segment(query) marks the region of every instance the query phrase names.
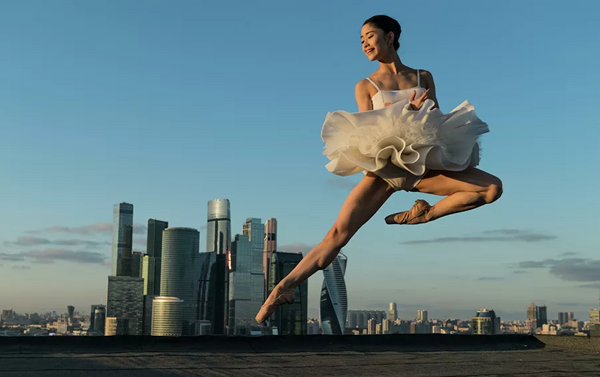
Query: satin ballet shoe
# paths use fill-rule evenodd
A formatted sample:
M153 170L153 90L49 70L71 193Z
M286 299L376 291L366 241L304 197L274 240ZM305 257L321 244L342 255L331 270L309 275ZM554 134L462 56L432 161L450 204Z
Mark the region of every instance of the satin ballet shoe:
M278 284L271 293L261 308L255 319L260 324L266 321L275 311L279 306L285 303L289 304L293 303L295 299L295 295L294 288L284 288L279 285Z
M415 203L410 210L397 213L389 215L385 219L386 224L416 224L423 223L427 221L426 217L427 213L431 210L432 206L424 200L419 199L415 201Z

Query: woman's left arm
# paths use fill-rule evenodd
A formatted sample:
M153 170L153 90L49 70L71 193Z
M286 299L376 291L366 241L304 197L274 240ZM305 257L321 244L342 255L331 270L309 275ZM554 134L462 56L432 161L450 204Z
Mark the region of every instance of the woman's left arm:
M422 82L425 84L424 87L425 89L429 89L428 98L434 101L435 103L434 109L435 108L439 108L439 105L438 100L436 94L436 90L434 80L432 74L428 71L424 70L420 70Z

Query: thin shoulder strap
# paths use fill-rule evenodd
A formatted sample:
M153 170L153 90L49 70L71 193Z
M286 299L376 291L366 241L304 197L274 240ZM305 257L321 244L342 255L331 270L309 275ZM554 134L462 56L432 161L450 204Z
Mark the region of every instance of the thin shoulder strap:
M420 82L420 71L418 68L417 71L418 85L416 86L421 87Z
M378 92L382 92L381 91L377 85L369 78L367 77L366 79L376 88Z

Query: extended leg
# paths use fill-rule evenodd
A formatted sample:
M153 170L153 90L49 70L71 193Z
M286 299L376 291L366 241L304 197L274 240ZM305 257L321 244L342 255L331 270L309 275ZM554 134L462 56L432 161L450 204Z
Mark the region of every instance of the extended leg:
M472 167L460 172L430 171L417 186L415 191L437 195L447 196L433 206L422 200L418 200L411 210L394 214L386 217L386 222L400 224L415 224L429 222L450 214L466 211L494 202L502 195L502 182L497 177L476 168Z
M261 309L256 318L257 322L261 323L269 317L279 305L285 302L292 303L294 298L293 293L294 288L318 271L324 269L333 261L340 251L349 241L359 228L371 218L394 192L385 181L375 175L367 174L348 196L341 209L337 219L332 227L321 242L310 251L301 261L278 285L273 291Z

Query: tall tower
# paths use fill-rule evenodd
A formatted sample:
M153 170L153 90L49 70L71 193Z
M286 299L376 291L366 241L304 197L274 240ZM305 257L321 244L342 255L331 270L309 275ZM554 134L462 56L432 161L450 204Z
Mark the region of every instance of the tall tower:
M206 252L214 252L218 254L225 254L230 250L231 242L231 230L230 207L230 203L228 199L215 199L208 202L207 245Z
M175 297L164 297L155 297L152 306L152 313L151 336L182 336L182 309L185 302Z
M527 306L527 322L529 325L531 330L534 331L539 327L538 320L538 308L536 304L532 302L532 304Z
M74 306L69 305L67 308L68 310L68 317L69 325L72 326L74 321Z
M162 243L163 231L168 228L168 222L154 219L148 219L147 242L147 257L151 259L146 262L148 266L153 265L152 270L146 270L148 275L143 277L149 280L152 276L152 286L148 288L148 291L152 292L151 295L160 295L160 280L162 249Z
M307 309L308 283L305 281L295 288L295 303L279 306L272 316L273 320L271 326L277 328L277 335L306 335L307 325ZM271 291L284 277L288 275L303 258L302 253L296 253L276 252L272 254L269 287Z
M547 324L547 307L544 305L538 307L538 321L537 326L540 327L546 324Z
M321 326L325 335L343 335L345 331L348 304L346 286L344 277L347 263L347 258L344 254L339 253L329 266L323 270L324 281L322 287L320 305L320 318Z
M161 297L174 297L183 300L182 314L183 332L184 335L194 335L193 328L197 320L198 307L197 300L197 287L199 275L199 234L198 230L189 228L167 228L163 234L162 254L161 277Z
M113 322L118 326L118 334L129 335L142 335L143 313L143 279L126 276L109 276L108 281L107 298L106 317L114 318ZM112 326L109 332L105 327L106 335L114 335Z
M112 275L117 277L117 268L119 260L120 259L124 249L127 245L125 243L125 226L133 227L133 205L128 203L115 204L113 211L113 230L112 253Z
M418 321L427 322L428 320L428 312L425 310L418 310L417 312L417 316L416 320Z
M398 318L397 313L397 305L395 302L391 302L389 306L389 308L388 319L393 322Z
M264 288L263 302L267 298L269 294L270 270L271 259L272 255L277 249L277 221L275 218L271 218L266 221L264 228L264 239L263 262Z

